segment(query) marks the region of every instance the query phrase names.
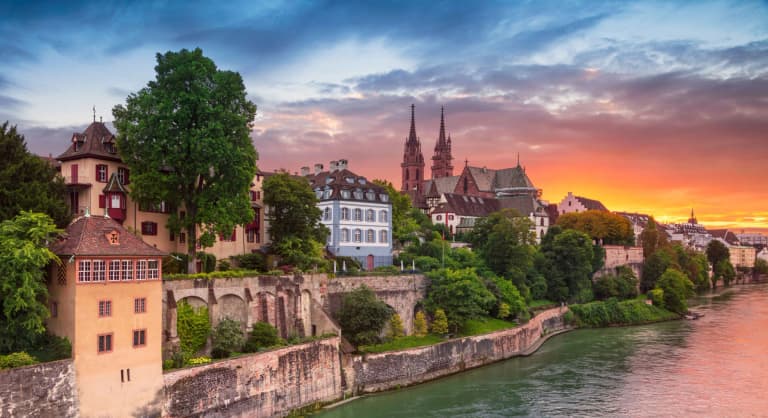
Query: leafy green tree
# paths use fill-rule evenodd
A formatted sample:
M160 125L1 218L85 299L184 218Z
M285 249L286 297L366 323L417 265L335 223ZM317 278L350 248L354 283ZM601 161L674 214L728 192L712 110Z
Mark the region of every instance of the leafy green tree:
M721 260L715 265L712 278L712 285L713 289L718 279L722 279L725 287L729 286L731 282L736 276L734 268L729 259Z
M620 215L609 212L594 210L589 210L585 212L566 213L558 217L557 224L564 229L574 229L585 233L590 236L593 240L601 241L603 245L634 245L634 233L633 228L628 219Z
M416 242L418 239L418 233L422 230L422 226L430 219L417 209L412 208L412 204L408 195L400 193L395 188L390 181L376 179L372 182L386 188L392 207L393 244L401 249L407 242Z
M496 299L497 303L491 310L491 315L501 319L505 319L511 316L513 317L526 310L526 305L525 300L515 285L509 280L495 276L485 281L486 288L493 294Z
M721 242L721 241L714 239L707 245L706 251L707 259L714 269L721 261L726 260L730 260L730 252L726 245Z
M395 313L390 319L389 323L390 325L390 331L389 336L392 338L396 338L401 337L405 335L404 328L402 320L399 315L400 314Z
M535 237L531 229L532 225L529 219L521 216L518 212L512 209L506 209L493 213L486 217L478 220L469 237L474 249L477 249L488 266L497 275L512 278L515 283L524 278L526 273L533 265Z
M768 274L768 261L762 258L757 258L755 261L754 268L754 272L759 275L766 274Z
M643 248L644 258L648 258L658 250L666 247L669 245L666 234L659 230L656 222L654 218L650 217L646 225L640 235L640 242Z
M6 122L0 125L0 221L12 219L22 211L38 212L45 213L52 218L58 227L65 227L70 219L70 212L65 200L66 192L63 178L59 176L54 166L28 151L24 137L16 131L16 127Z
M241 350L245 342L241 322L228 318L223 318L214 329L211 336L212 342L212 356L215 358L227 358L232 352L236 352Z
M432 325L432 334L443 335L448 333L448 320L444 310L438 307L435 311L433 320Z
M640 284L640 288L641 292L646 292L655 287L658 280L661 276L669 267L673 265L673 261L669 252L663 249L660 249L653 253L648 257L644 261Z
M50 315L47 306L47 292L44 269L52 262L60 263L59 258L46 247L62 232L56 228L51 218L46 214L23 211L12 219L0 222L0 310L0 353L7 353L29 349L45 332L45 319Z
M594 250L591 238L583 232L572 230L563 230L555 229L552 236L548 239L542 241L541 250L544 254L546 260L545 267L545 275L547 279L548 299L556 301L563 301L568 299L580 302L588 302L592 297L592 283L591 278L593 267Z
M243 348L244 352L256 352L260 348L264 348L274 346L279 344L280 340L277 329L269 323L260 321L253 324L251 332Z
M267 216L270 223L269 233L273 243L277 245L289 238L297 238L303 241L314 240L320 242L325 242L328 232L327 228L320 222L322 213L317 205L318 201L306 178L293 176L286 172L281 172L266 178L263 183L264 203L269 209Z
M468 268L459 270L443 269L426 273L431 281L425 302L428 309L434 311L438 308L443 308L448 318L448 323L451 330L456 332L466 320L487 315L496 302L496 298L483 284L474 269Z
M659 279L657 284L658 288L663 290L664 305L666 309L681 314L687 312L687 298L693 294L694 288L693 283L681 272L673 268L668 268Z
M601 300L605 300L611 298L617 298L622 300L637 297L637 291L638 281L633 271L628 266L620 266L617 270L617 274L610 274L599 277L593 284L593 292L596 299Z
M113 108L114 124L117 129L117 146L123 160L131 169L131 196L140 203L165 202L173 207L183 208L185 217L172 212L167 225L174 233L186 229L191 272L194 268L194 256L198 242L204 247L212 246L217 234L230 234L236 225L248 223L253 217L249 195L250 185L256 172L257 153L249 136L257 107L246 98L246 92L241 76L236 72L220 70L199 48L192 51L186 50L157 54L156 78L140 91L127 97L125 106L119 104ZM199 226L201 234L198 239L197 230Z
M338 315L343 334L348 341L357 346L374 344L378 342L383 328L392 315L392 309L376 297L371 289L364 285L344 295L341 308Z
M689 248L685 248L678 244L673 246L676 254L677 262L682 272L686 274L697 290L705 290L710 288L710 280L708 270L708 262L705 254L699 252Z
M414 335L419 336L423 336L427 334L427 324L425 315L423 311L418 311L415 316L414 321Z

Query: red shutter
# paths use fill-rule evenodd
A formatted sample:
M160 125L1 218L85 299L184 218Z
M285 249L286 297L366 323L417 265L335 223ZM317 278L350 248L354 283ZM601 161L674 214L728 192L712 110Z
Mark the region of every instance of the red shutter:
M71 167L71 174L72 180L71 178L71 183L77 184L78 182L78 164L73 164Z
M121 209L126 209L126 199L125 195L121 195L120 198Z
M125 171L124 179L124 184L126 185L130 183L129 174L130 174L130 170L126 168Z
M233 230L231 236L231 241L236 241L236 228L233 228Z
M106 197L104 194L100 194L98 198L99 200L99 208L105 208L106 206Z
M109 176L108 165L104 165L105 176L104 177L104 181L107 182L109 181Z

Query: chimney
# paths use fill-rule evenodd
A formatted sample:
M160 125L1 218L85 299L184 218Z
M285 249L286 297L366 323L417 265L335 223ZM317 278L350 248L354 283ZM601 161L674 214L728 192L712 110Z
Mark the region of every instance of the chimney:
M316 163L314 166L314 173L317 174L318 174L323 171L323 164L319 163Z
M348 160L344 159L340 159L339 161L338 159L338 167L337 165L338 170L342 170L347 169L348 164Z
M333 160L335 161L330 161L329 166L329 171L332 172L336 171L337 169L337 161Z
M305 166L301 167L301 176L308 176L310 168L308 166Z

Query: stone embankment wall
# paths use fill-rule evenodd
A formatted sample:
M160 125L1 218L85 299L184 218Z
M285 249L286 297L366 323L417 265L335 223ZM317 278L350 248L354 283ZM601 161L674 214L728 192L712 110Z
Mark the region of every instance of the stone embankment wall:
M0 417L73 417L78 416L78 407L74 368L72 359L69 359L0 371Z
M348 387L355 394L370 393L423 382L472 368L520 355L526 355L536 348L546 335L565 329L563 318L566 309L555 308L540 313L526 324L515 328L478 336L453 339L439 344L393 352L355 356L346 364L345 373L348 380Z
M164 375L165 395L163 416L170 417L273 417L287 415L291 410L315 403L336 400L342 396L342 388L339 347L340 337L334 337L322 340L232 359L198 367L169 372Z

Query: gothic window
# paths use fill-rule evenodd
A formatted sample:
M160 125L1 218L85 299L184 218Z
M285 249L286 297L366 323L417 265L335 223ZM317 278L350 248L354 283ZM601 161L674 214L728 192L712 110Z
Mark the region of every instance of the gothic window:
M415 180L417 180L417 182L420 178L420 173L418 169L416 169L415 176Z
M406 169L405 174L405 180L409 180L409 170Z
M466 193L467 193L468 189L468 181L467 177L464 177L463 182L463 192Z

